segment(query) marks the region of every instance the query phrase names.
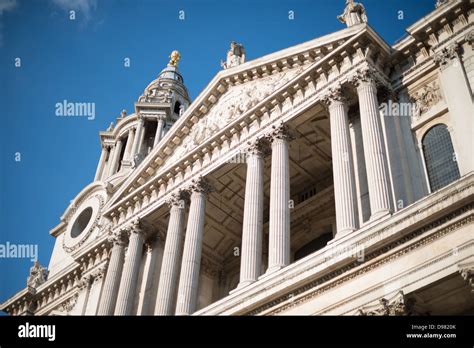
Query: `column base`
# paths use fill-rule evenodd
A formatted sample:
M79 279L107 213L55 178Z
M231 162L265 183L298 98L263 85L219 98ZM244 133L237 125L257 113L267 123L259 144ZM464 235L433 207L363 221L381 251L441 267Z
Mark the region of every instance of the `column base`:
M270 268L268 268L266 272L258 278L259 280L264 278L286 267L287 266L279 265L277 266L273 266Z
M358 230L354 228L347 228L340 231L337 231L336 234L333 239L332 239L327 243L328 245L339 239L348 235Z
M369 219L370 222L372 222L380 219L384 217L390 216L393 213L389 210L383 210L371 215L371 217Z
M239 291L243 288L244 288L256 282L256 280L246 280L248 281L240 282L237 286L237 287L230 291L229 294L232 294Z

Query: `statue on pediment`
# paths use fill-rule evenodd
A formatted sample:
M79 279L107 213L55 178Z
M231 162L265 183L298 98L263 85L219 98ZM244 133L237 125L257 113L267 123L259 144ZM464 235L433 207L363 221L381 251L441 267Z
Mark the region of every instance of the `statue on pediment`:
M27 282L27 286L35 288L40 285L44 283L47 279L48 272L45 267L41 266L39 262L35 261L33 266L30 269L29 278L28 276Z
M241 64L245 62L245 50L243 45L238 43L234 41L232 41L230 45L230 49L227 53L227 57L226 62L221 61L221 67L225 69L227 69Z
M346 0L346 6L343 13L336 18L341 22L347 24L347 27L351 27L358 24L365 23L368 21L366 13L365 8L361 3L354 2L354 0Z

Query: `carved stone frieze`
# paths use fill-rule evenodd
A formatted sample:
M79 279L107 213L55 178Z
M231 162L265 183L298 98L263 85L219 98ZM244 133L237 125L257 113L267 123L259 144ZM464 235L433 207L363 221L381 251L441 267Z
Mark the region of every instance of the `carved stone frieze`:
M219 103L210 110L205 117L198 121L192 128L190 132L184 139L181 145L171 156L170 161L180 157L184 154L192 150L201 144L208 138L226 126L232 121L256 105L289 81L298 74L302 72L304 68L300 67L273 75L250 81L232 88L221 97Z
M426 85L420 90L412 95L411 94L411 98L416 105L414 112L414 117L418 118L424 113L431 109L434 106L439 103L442 99L441 91L438 83L439 82L435 81Z
M366 307L359 309L358 314L364 316L408 316L414 314L413 307L415 300L413 299L408 299L401 290L394 298L390 299L383 298L379 300L379 305L374 308L369 307L369 308Z

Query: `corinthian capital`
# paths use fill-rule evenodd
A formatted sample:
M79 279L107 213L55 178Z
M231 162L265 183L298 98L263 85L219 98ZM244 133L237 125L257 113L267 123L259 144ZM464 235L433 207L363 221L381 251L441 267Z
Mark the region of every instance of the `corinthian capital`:
M292 136L288 126L283 123L280 123L282 124L272 126L272 130L268 133L266 137L268 141L272 142L276 140L285 140L289 141L295 138Z
M204 178L203 177L199 177L199 178L192 180L192 182L188 189L190 193L202 193L206 194L212 191L212 188L208 181Z
M341 86L335 86L337 87L332 87L328 89L322 98L322 102L327 106L331 106L332 104L337 102L340 103L347 103L347 98L343 95L342 88Z
M142 219L134 219L126 228L127 231L129 235L136 234L138 234L144 237L145 237L150 234L152 230L152 226L147 223Z
M350 82L357 87L358 87L364 84L376 84L378 81L376 73L374 69L369 67L365 67L357 70L354 75L350 78Z
M436 63L442 68L446 67L451 61L459 57L460 46L456 43L454 43L436 53L435 54L433 58L435 63Z
M125 230L119 230L121 231L111 232L112 231L109 232L108 241L114 245L116 245L125 246L126 242L126 237Z
M189 193L186 191L182 190L178 192L171 194L169 198L165 201L170 209L175 206L180 207L178 208L184 209L185 205L189 203Z
M248 141L246 151L247 155L265 156L269 151L268 146L268 142L263 138L259 138L252 142Z

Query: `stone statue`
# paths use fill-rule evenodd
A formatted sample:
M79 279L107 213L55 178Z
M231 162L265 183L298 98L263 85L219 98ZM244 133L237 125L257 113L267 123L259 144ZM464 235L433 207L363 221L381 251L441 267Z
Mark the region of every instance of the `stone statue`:
M437 8L446 4L451 0L437 0L436 4L435 5L436 9Z
M107 132L109 132L113 131L114 127L114 123L112 121L107 129Z
M178 64L181 57L180 53L176 50L173 50L169 57L170 59L170 60L168 64L169 66L173 66L177 67Z
M184 114L185 110L185 109L184 105L180 105L179 108L179 116L182 116Z
M232 41L230 45L230 49L227 53L226 63L221 60L221 67L225 69L227 69L241 64L245 62L245 50L242 44L239 44L234 41Z
M360 3L354 2L354 0L346 0L346 6L343 13L336 18L341 22L347 24L347 27L351 27L355 25L367 22L367 17L366 12L364 6Z
M48 272L45 267L41 266L38 261L35 261L34 265L30 268L30 272L29 276L27 280L27 286L35 288L40 285L44 283L47 279Z

